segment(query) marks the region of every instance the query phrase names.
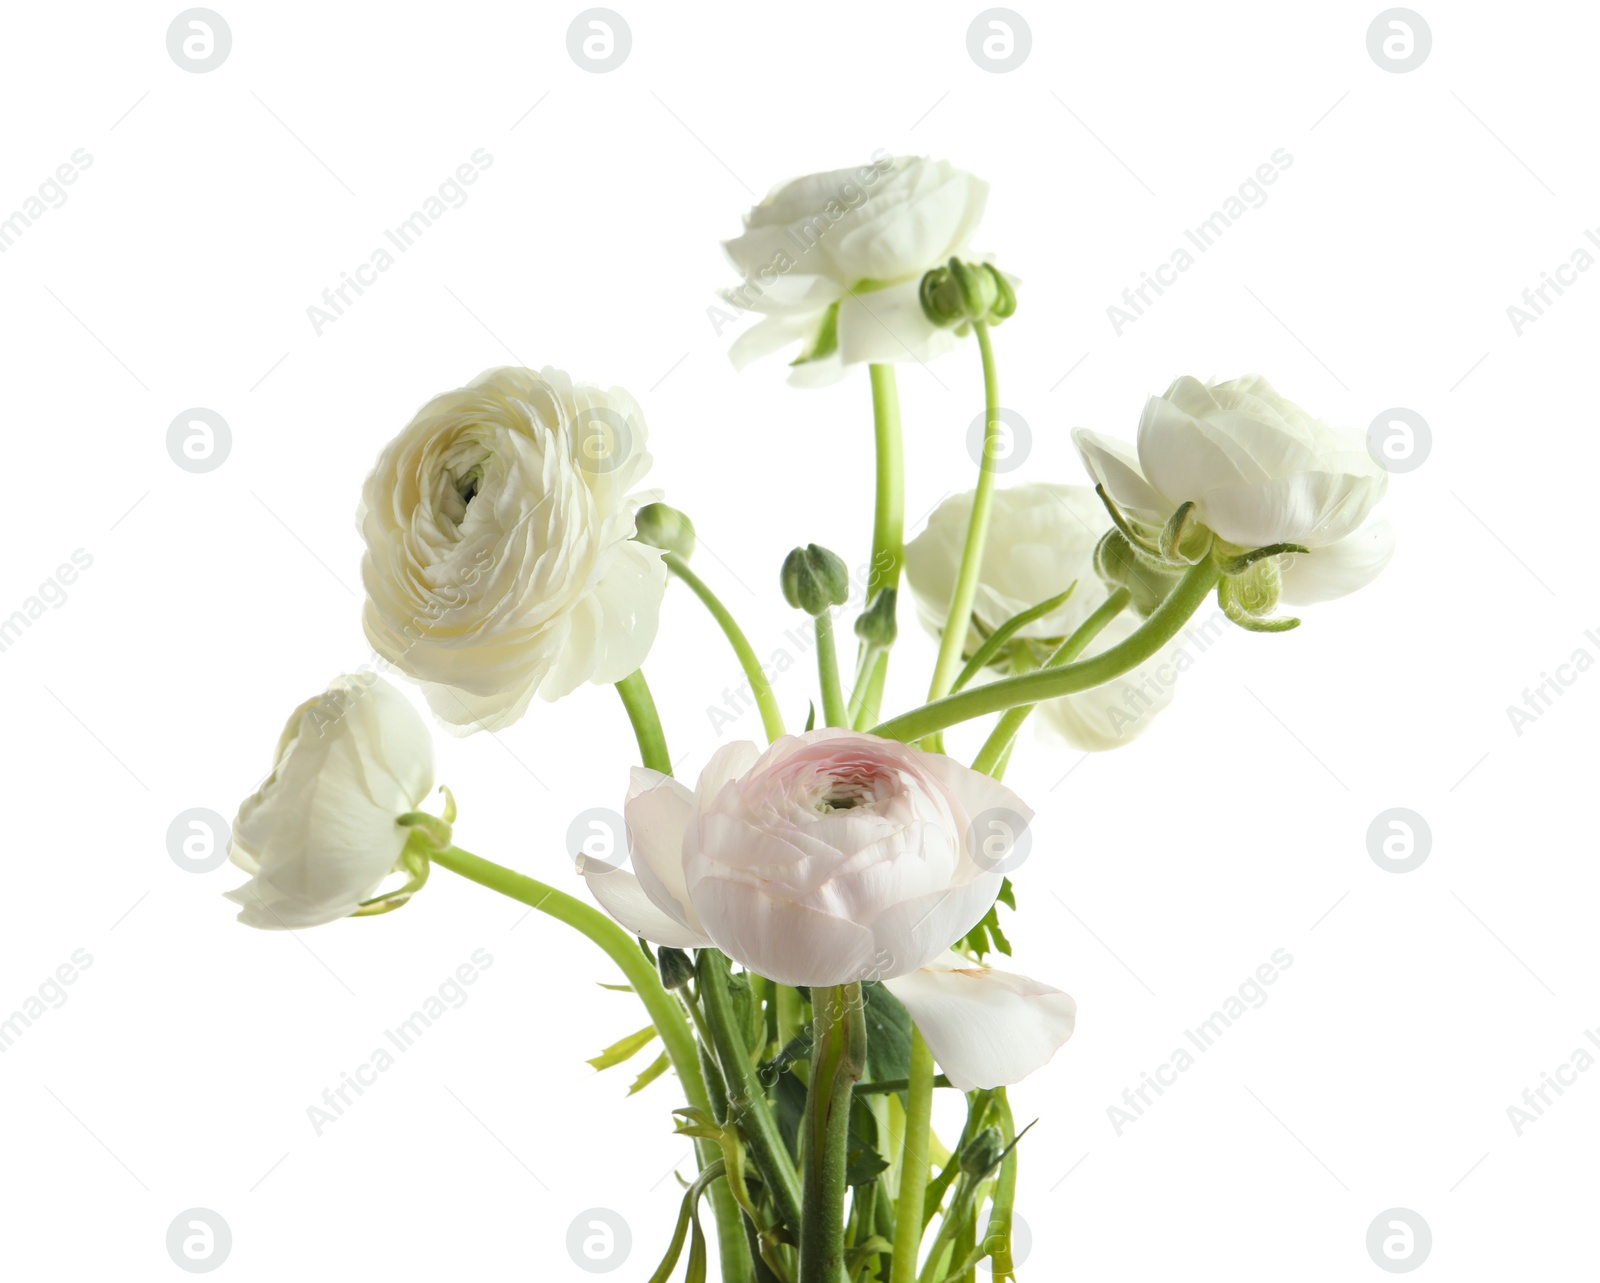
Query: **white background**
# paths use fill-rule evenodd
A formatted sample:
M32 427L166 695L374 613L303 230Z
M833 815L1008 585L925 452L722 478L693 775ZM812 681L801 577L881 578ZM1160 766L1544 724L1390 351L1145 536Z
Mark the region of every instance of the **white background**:
M234 46L220 69L190 74L165 49L175 3L12 8L0 57L0 215L18 207L79 147L93 164L0 258L9 498L0 615L20 607L76 548L94 564L0 659L7 718L6 927L0 938L0 1014L20 1005L77 948L93 956L67 996L0 1056L0 1216L9 1278L181 1278L163 1245L172 1217L195 1205L220 1211L235 1240L219 1278L578 1279L564 1236L584 1208L615 1208L634 1230L628 1280L652 1270L676 1207L671 1077L624 1102L628 1068L596 1076L581 1061L645 1022L601 955L561 927L444 872L402 912L290 936L247 931L220 897L237 872L186 873L167 856L167 825L191 806L231 814L262 774L287 711L364 660L354 508L365 469L421 402L497 363L551 364L635 391L647 411L656 484L700 526L700 565L768 655L796 621L773 589L782 553L812 539L864 561L871 517L866 372L826 391L791 390L776 359L736 377L705 309L733 278L717 246L771 183L887 150L945 156L993 183L977 244L1023 280L1021 313L996 333L1004 399L1033 429L1025 479L1080 481L1072 425L1131 436L1144 399L1182 373L1221 378L1257 369L1315 414L1362 429L1387 406L1411 407L1432 426L1432 454L1389 488L1401 550L1371 590L1310 612L1292 636L1229 634L1201 655L1152 732L1128 749L1085 759L1026 741L1007 779L1041 811L1011 926L1019 969L1069 988L1081 1006L1076 1038L1013 1097L1027 1121L1019 1210L1034 1232L1024 1278L1377 1279L1365 1232L1384 1208L1415 1209L1435 1238L1424 1278L1546 1278L1590 1269L1600 1073L1587 1072L1518 1137L1506 1113L1600 1023L1594 961L1593 672L1518 736L1505 709L1594 638L1595 333L1600 272L1588 272L1518 337L1505 311L1600 225L1593 157L1595 10L1580 5L1428 6L1432 55L1407 75L1380 69L1365 46L1379 4L1026 5L1033 52L1008 75L978 68L965 44L978 4L627 5L633 52L612 74L583 71L566 52L575 6L223 4ZM590 688L496 736L439 740L440 775L460 797L464 846L569 887L564 832L579 809L619 802L633 748L614 693ZM719 741L707 715L739 673L700 607L674 586L649 666L675 757L691 776ZM902 366L912 520L974 477L963 434L982 402L971 345L925 368ZM469 996L319 1138L305 1112L478 947L495 959ZM1293 166L1148 313L1117 336L1105 311L1280 147ZM1119 1137L1106 1112L1279 947L1295 963L1218 1045ZM494 163L450 213L320 337L306 312L479 147ZM1368 823L1396 805L1425 816L1434 846L1422 868L1397 876L1368 858ZM221 413L233 431L225 465L195 476L167 457L168 423L194 405ZM889 707L916 702L934 647L914 634L897 651ZM803 717L809 679L798 667L778 687L792 725Z

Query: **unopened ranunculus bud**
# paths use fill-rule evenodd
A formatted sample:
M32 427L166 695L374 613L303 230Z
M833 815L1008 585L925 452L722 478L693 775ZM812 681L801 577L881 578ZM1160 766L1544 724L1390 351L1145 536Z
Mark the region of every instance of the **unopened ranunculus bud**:
M657 951L658 969L663 986L671 991L681 988L695 977L695 963L686 952L677 948L662 945Z
M875 596L871 605L855 622L854 629L859 639L869 645L884 647L892 646L897 639L898 631L896 617L897 589L885 588Z
M781 573L781 583L784 596L789 605L817 617L833 606L843 605L849 597L849 574L843 560L827 549L814 543L802 548L796 548L785 559Z
M1004 1148L1002 1136L997 1128L989 1127L983 1129L964 1146L960 1155L961 1170L969 1176L981 1179L998 1165Z
M925 315L936 325L964 332L972 322L998 323L1015 313L1017 302L1014 290L998 269L987 263L966 263L953 256L945 265L931 270L923 276L920 287L920 298Z
M636 515L636 539L647 545L673 553L684 561L690 560L696 547L696 534L694 525L686 514L662 502L654 502L641 507Z

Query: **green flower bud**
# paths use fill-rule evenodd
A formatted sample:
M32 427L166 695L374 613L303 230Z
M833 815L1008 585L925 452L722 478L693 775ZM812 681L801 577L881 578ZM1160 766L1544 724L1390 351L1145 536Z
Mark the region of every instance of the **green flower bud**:
M1140 614L1147 616L1165 599L1181 576L1181 571L1163 565L1134 547L1119 531L1112 529L1102 538L1095 551L1095 569L1100 578L1108 583L1124 586L1129 589L1133 604Z
M663 503L656 502L641 507L636 515L636 539L643 543L675 554L687 562L691 558L696 546L695 526L687 515Z
M875 596L871 605L855 622L854 629L858 638L869 645L884 647L892 646L897 639L898 632L896 618L897 590L885 588Z
M844 562L836 554L814 543L802 548L796 548L785 559L781 572L781 584L784 597L789 604L815 617L832 607L845 604L849 594L849 576Z
M1004 1148L1003 1140L999 1130L988 1126L978 1133L962 1150L960 1156L960 1168L966 1175L980 1179L985 1176L999 1164Z
M1017 301L1014 290L999 269L988 263L964 263L954 256L948 263L925 274L918 289L924 312L933 323L943 328L955 328L963 335L973 321L997 324L1016 313Z
M684 950L661 945L657 952L657 963L663 986L671 991L681 988L695 977L695 963Z

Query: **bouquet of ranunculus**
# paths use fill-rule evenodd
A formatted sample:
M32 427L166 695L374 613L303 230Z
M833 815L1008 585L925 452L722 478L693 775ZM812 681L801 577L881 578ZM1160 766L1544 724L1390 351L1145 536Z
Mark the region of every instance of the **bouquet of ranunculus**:
M988 965L1010 949L996 906L1016 906L1009 876L1027 853L1031 808L1000 781L1027 718L1080 749L1109 749L1137 734L1171 699L1185 623L1211 594L1233 624L1263 633L1296 626L1278 607L1336 598L1372 580L1393 550L1388 524L1368 518L1388 479L1360 435L1324 426L1254 375L1211 385L1184 376L1146 404L1134 446L1080 428L1074 437L1093 486L1041 483L995 489L1004 440L992 333L1018 311L1015 281L967 248L988 196L985 183L941 161L879 157L868 165L788 182L751 210L727 251L744 279L724 297L763 318L734 345L739 362L794 344L793 381L817 384L869 367L877 473L867 596L854 625L853 664L835 638L835 613L851 596L844 561L813 543L783 558L778 586L814 629L818 696L803 728L789 729L757 654L725 604L691 566L696 538L690 518L638 490L650 466L642 408L624 390L579 383L556 369L498 368L428 402L380 455L361 496L365 633L383 662L420 684L432 714L455 734L503 728L586 685L615 685L636 733L639 766L612 768L627 844L571 851L583 883L565 891L457 847L455 800L422 810L435 784L430 734L410 701L374 671L342 677L290 716L265 783L239 807L231 856L252 878L230 894L250 926L297 929L406 905L437 865L540 910L588 937L615 961L665 1050L641 1081L674 1071L684 1100L675 1125L695 1142L699 1168L652 1280L705 1280L710 1257L701 1204L709 1203L722 1278L730 1283L933 1283L1015 1275L1011 1216L1024 1144L1005 1089L1045 1064L1074 1032L1075 1002L1056 987ZM745 670L769 744L730 743L703 763L692 786L675 778L645 672L664 592L674 577L707 607ZM976 489L944 502L909 546L903 539L902 448L894 363L930 359L969 340L981 362L986 411ZM884 716L881 703L898 633L902 574L939 646L925 704ZM930 1132L933 1093L942 1087L965 1094L966 1126L943 1143ZM944 754L945 728L992 716L992 729L970 766ZM617 1063L645 1042L629 1038L595 1063Z

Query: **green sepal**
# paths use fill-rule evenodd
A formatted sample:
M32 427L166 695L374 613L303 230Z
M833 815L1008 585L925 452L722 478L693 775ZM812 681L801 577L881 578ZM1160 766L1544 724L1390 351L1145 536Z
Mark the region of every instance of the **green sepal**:
M794 366L828 358L838 351L838 331L839 301L830 304L818 329L808 345L790 364Z

